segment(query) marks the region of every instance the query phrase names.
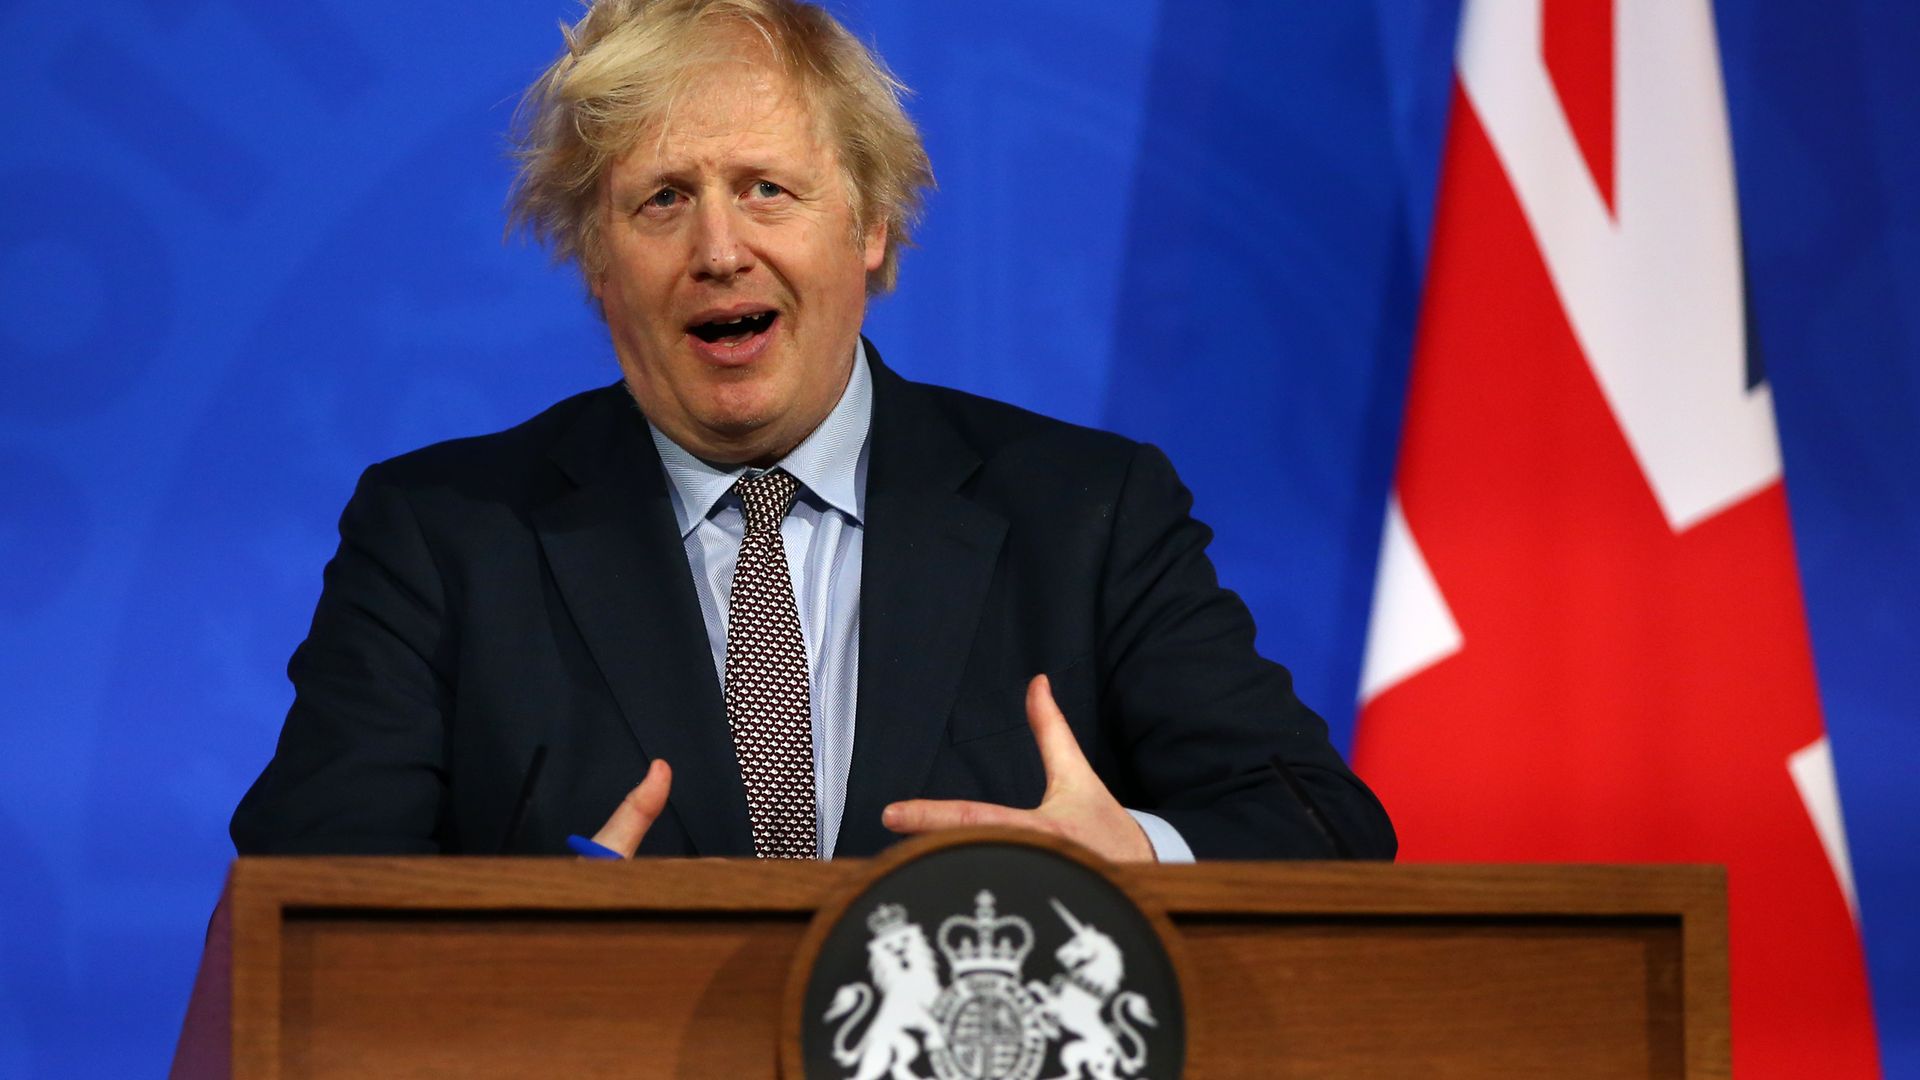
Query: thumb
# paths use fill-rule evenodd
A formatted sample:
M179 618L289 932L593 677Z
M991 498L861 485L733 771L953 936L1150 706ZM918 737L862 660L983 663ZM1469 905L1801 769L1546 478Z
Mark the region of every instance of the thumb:
M1067 721L1051 694L1050 680L1044 674L1033 677L1029 684L1026 701L1027 716L1041 756L1049 792L1063 782L1076 778L1090 769Z
M663 759L654 759L641 783L631 790L614 811L606 823L592 838L597 843L631 859L649 828L665 807L671 783L671 769Z

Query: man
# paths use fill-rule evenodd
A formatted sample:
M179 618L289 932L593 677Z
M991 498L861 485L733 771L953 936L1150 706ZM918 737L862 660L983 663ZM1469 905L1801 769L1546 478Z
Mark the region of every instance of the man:
M1294 698L1286 671L1255 656L1250 616L1216 581L1186 494L1162 455L1147 447L894 375L859 335L867 295L890 288L913 210L931 172L891 75L827 14L792 0L599 0L568 34L568 50L529 92L515 215L580 269L608 324L623 383L577 396L508 432L426 448L368 470L347 510L311 632L289 667L298 692L274 758L234 815L232 834L241 852L557 851L567 833L584 832L620 854L869 855L902 834L984 822L1063 834L1114 860L1393 854L1386 815L1327 742L1323 723Z

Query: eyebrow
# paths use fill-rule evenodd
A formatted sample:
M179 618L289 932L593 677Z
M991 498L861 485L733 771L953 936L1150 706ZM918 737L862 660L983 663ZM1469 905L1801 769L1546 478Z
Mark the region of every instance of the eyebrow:
M668 166L612 184L609 193L617 200L636 196L645 197L664 187L683 185L693 172L690 166ZM801 179L802 168L776 166L766 161L756 160L727 168L728 177L761 176L790 182Z

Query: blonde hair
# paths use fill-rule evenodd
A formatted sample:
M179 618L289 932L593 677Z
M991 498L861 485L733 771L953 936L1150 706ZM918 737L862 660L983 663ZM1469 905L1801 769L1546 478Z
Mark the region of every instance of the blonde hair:
M561 25L567 48L528 90L515 116L514 141L519 170L509 198L509 232L524 228L550 249L556 262L575 262L590 281L605 270L597 192L606 170L647 130L664 124L676 100L703 67L740 58L743 33L760 39L801 93L822 133L836 149L854 219L856 244L876 222L888 228L883 262L866 276L869 294L888 292L896 281L900 250L911 243L909 230L934 179L920 135L900 103L907 90L878 57L821 8L794 0L589 0L589 9L572 27Z

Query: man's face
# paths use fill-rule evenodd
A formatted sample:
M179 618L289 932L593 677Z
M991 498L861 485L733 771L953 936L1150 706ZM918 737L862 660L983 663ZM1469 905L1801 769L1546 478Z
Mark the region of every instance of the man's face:
M857 238L836 153L821 137L797 89L775 68L744 62L718 65L698 77L661 130L648 131L602 178L599 201L607 265L591 289L602 305L626 382L649 420L678 444L713 462L767 464L791 450L823 420L844 390L863 317L866 273L879 265L885 250L884 223Z

